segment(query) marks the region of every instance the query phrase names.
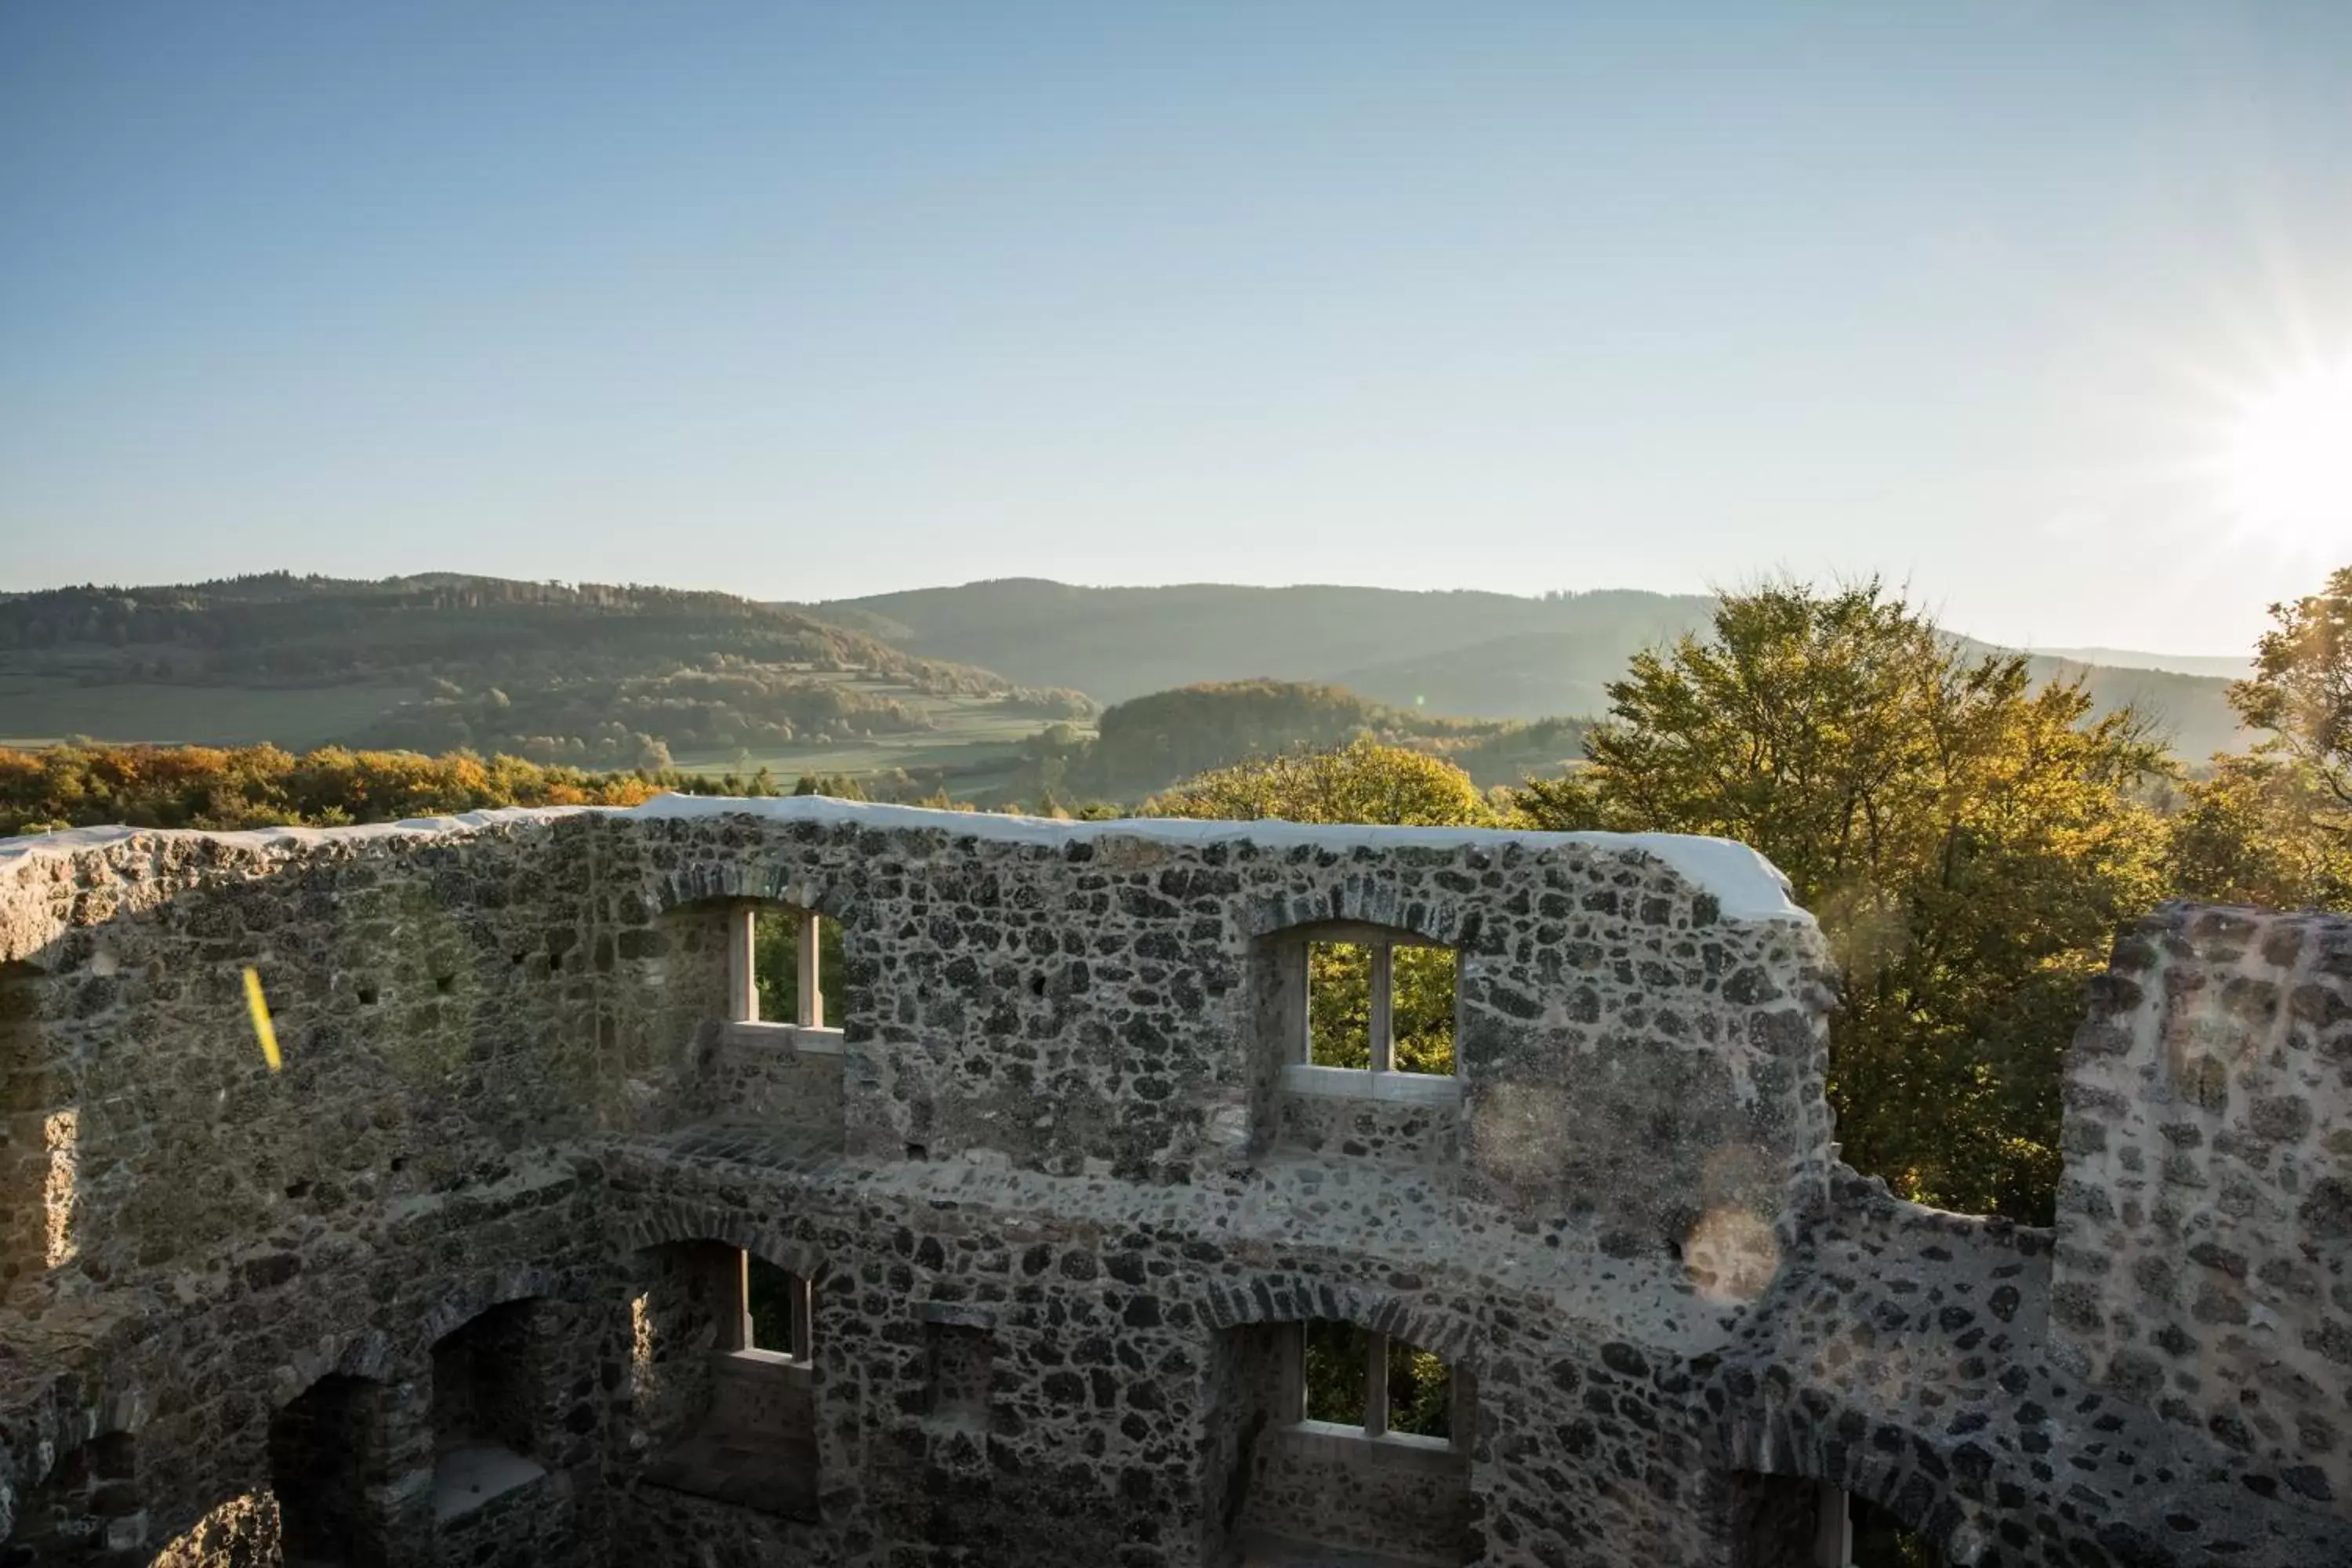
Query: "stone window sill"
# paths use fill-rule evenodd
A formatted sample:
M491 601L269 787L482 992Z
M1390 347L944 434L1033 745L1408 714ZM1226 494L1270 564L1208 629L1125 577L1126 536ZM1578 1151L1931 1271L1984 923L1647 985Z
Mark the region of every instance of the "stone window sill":
M811 1362L795 1358L787 1353L753 1348L715 1352L721 1361L739 1370L773 1378L782 1383L806 1385L813 1382L813 1366Z
M436 1522L446 1522L472 1512L499 1497L535 1482L548 1473L543 1466L499 1444L484 1442L463 1445L440 1457L435 1470L433 1496Z
M1433 1105L1459 1105L1462 1098L1461 1079L1455 1076L1336 1068L1294 1063L1282 1067L1281 1089L1289 1092L1322 1098Z
M843 1030L836 1028L806 1028L789 1024L764 1021L730 1020L726 1025L727 1037L730 1043L742 1046L789 1048L803 1055L843 1055Z
M1448 1438L1391 1432L1373 1436L1358 1426L1308 1419L1282 1427L1285 1442L1336 1458L1439 1472L1456 1469L1463 1457Z

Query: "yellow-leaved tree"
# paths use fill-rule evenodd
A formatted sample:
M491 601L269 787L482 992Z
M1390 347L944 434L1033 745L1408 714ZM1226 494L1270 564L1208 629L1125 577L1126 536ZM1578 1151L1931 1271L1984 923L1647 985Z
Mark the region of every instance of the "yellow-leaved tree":
M1590 765L1560 782L1529 782L1517 797L1528 822L1545 827L1678 831L1738 838L1757 847L1790 877L1796 900L1819 916L1840 974L1842 1008L1832 1019L1831 1094L1848 1160L1922 1202L2046 1222L2059 1173L2060 1059L2081 1015L2083 981L2104 965L2116 933L2161 896L2165 838L2147 789L2171 766L2141 718L2128 710L2099 717L2078 683L2032 684L2022 655L1969 652L1875 581L1828 591L1780 583L1723 598L1707 636L1641 655L1609 689L1610 715L1588 738Z
M1465 771L1450 763L1421 752L1360 740L1339 749L1256 757L1195 775L1148 801L1142 815L1246 820L1275 818L1304 823L1360 823L1410 826L1495 826L1499 816Z
M2203 776L2187 781L2172 821L2171 879L2175 889L2202 899L2289 908L2352 909L2352 566L2336 570L2319 593L2271 607L2273 627L2257 643L2252 678L2231 686L2229 699L2247 728L2268 734L2250 753L2216 756Z

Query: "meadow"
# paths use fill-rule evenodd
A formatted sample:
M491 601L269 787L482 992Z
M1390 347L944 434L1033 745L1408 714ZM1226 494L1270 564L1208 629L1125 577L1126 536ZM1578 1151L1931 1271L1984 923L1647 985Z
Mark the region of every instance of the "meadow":
M389 707L414 695L413 684L286 688L124 683L84 684L69 677L0 672L0 714L5 717L0 746L34 748L78 735L106 742L226 745L271 742L290 750L307 749L357 731Z
M960 798L970 798L1016 784L1022 774L1020 743L1036 734L1045 722L1034 713L1013 711L992 700L928 695L908 687L865 682L867 691L897 699L926 714L930 729L832 741L724 748L680 748L674 752L676 765L684 771L751 773L763 766L786 781L804 773L867 774L899 770L920 776L937 775Z

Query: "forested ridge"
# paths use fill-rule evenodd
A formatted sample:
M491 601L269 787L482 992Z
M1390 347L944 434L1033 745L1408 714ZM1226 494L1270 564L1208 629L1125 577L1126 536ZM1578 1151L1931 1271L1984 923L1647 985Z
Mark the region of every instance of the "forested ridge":
M1345 687L1374 703L1489 720L1598 715L1607 706L1607 687L1638 651L1707 626L1717 597L1613 589L1517 594L1307 584L1270 588L1222 583L1097 588L1034 578L1011 578L793 606L919 654L978 664L1034 686L1075 685L1107 704L1181 686L1261 677ZM2210 660L2191 660L2199 674L2164 668L2162 658L2124 651L2116 666L2081 658L2028 653L2028 672L2035 681L2080 680L2101 714L2134 706L2181 758L2194 760L2242 743L2237 721Z
M730 595L634 585L544 584L445 574L366 582L275 574L184 585L60 588L0 600L0 671L99 687L132 684L187 688L194 703L207 688L410 687L340 738L360 746L509 751L547 763L661 767L673 749L740 747L919 730L930 721L926 698L983 701L1043 721L1091 715L1092 704L1078 692L1023 689L983 669L916 656L856 633Z

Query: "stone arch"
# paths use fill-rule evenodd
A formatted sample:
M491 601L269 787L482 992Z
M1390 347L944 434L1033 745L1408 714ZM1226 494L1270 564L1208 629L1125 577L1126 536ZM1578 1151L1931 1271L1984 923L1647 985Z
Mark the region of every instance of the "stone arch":
M1255 900L1243 909L1241 919L1243 931L1254 943L1297 928L1335 923L1384 927L1429 942L1466 952L1475 951L1486 925L1479 900L1442 890L1416 889L1409 893L1388 881L1376 881L1358 873L1330 883L1319 889Z
M647 900L653 920L667 932L653 947L668 953L666 982L678 987L685 1011L678 1023L713 1016L729 1021L845 1029L851 1017L869 1014L872 1006L854 961L869 921L865 900L849 877L836 868L805 864L756 851L740 859L704 860L657 879ZM802 964L814 958L819 973L814 996L800 986L803 1009L789 1018L763 1011L758 994L765 973L758 958L760 917L782 914L811 927L793 938ZM624 931L620 949L625 956L640 938Z
M423 1314L400 1348L399 1360L414 1365L429 1359L433 1346L485 1312L505 1304L533 1298L561 1298L565 1277L553 1270L531 1265L510 1265L477 1277L443 1294L430 1310Z
M1933 1435L1894 1423L1859 1406L1808 1394L1799 1413L1762 1395L1761 1384L1780 1381L1770 1372L1759 1380L1738 1368L1719 1384L1732 1395L1705 1458L1711 1486L1725 1499L1742 1477L1824 1484L1870 1503L1926 1541L1958 1568L1975 1563L1993 1545L1991 1530L1980 1520L1979 1508L1954 1491L1948 1478L1967 1469L1946 1454L1941 1461L1947 1479L1936 1479L1916 1462L1923 1443L1940 1448Z
M394 1336L380 1328L371 1327L290 1346L284 1352L286 1358L273 1377L268 1403L273 1415L304 1394L321 1378L336 1375L382 1382L389 1380L399 1359L400 1345Z
M709 1204L668 1205L656 1214L631 1218L620 1229L620 1250L632 1257L660 1247L684 1242L717 1242L747 1252L809 1280L821 1282L828 1273L827 1261L815 1247L777 1226L757 1223L739 1212Z
M1410 1303L1392 1291L1340 1281L1306 1280L1263 1276L1242 1281L1212 1283L1201 1310L1202 1322L1213 1332L1255 1324L1321 1321L1347 1323L1403 1341L1440 1355L1448 1364L1477 1376L1484 1373L1484 1353L1474 1330L1456 1317Z
M1256 1275L1210 1284L1197 1314L1210 1339L1199 1391L1203 1426L1199 1473L1208 1561L1230 1561L1310 1546L1351 1554L1390 1553L1416 1562L1468 1562L1474 1521L1481 1509L1472 1475L1471 1442L1483 1349L1470 1324L1376 1285L1284 1275ZM1384 1384L1367 1381L1361 1426L1315 1419L1306 1360L1312 1323L1342 1323L1437 1354L1453 1373L1450 1434L1396 1435L1387 1426Z
M370 1329L294 1343L279 1351L287 1359L263 1389L262 1424L205 1427L202 1438L215 1452L244 1456L226 1470L225 1491L192 1504L184 1496L153 1495L144 1478L138 1447L147 1440L148 1400L136 1385L68 1406L53 1404L35 1426L40 1439L14 1449L0 1441L0 1542L22 1525L30 1528L26 1506L39 1507L61 1481L104 1494L135 1482L145 1542L160 1568L197 1568L239 1552L254 1554L277 1542L278 1527L268 1451L267 1426L326 1378L339 1376L369 1383L391 1382L399 1346L383 1329ZM64 1395L71 1384L59 1384L55 1395Z
M851 926L864 914L864 900L848 878L838 870L782 857L764 849L752 849L739 858L701 859L660 876L651 882L652 903L657 911L666 912L711 901L745 900L784 904Z
M638 1484L812 1523L818 1517L820 1345L808 1319L823 1262L811 1246L710 1206L697 1206L625 1226L619 1280L626 1301L626 1463ZM781 1340L753 1337L756 1286L744 1258L767 1262L791 1275L793 1331Z

